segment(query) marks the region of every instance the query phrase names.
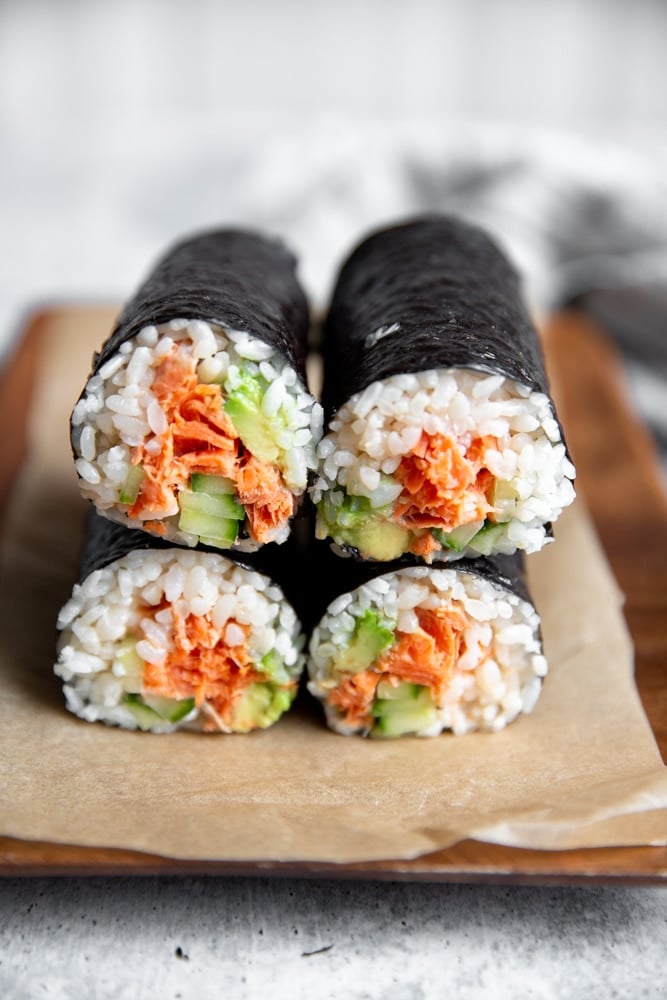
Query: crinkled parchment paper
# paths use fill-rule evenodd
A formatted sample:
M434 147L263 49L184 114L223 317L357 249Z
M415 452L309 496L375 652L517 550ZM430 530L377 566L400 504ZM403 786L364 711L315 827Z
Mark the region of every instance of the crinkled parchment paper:
M468 837L524 847L557 848L667 842L667 775L634 686L632 648L622 615L622 600L581 504L575 504L557 524L555 543L529 560L532 591L542 618L549 673L537 708L501 733L378 742L336 736L325 729L318 708L306 699L274 728L246 736L133 733L81 721L66 713L57 679L52 675L56 615L75 577L82 514L68 445L68 414L87 374L92 351L107 332L74 324L54 329L44 343L32 409L31 455L16 486L4 533L0 644L1 698L0 833L25 839L135 849L186 859L339 861L411 858Z

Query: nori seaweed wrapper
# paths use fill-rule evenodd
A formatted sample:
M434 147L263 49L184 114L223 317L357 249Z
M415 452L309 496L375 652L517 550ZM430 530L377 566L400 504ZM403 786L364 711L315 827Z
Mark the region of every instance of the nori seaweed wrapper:
M164 549L210 553L250 570L264 574L280 586L285 596L299 614L299 595L303 586L303 580L298 577L299 561L296 542L288 540L282 546L266 546L257 552L241 553L228 549L221 549L200 545L195 548L177 545L171 542L137 529L131 529L100 515L91 506L86 513L79 565L79 582L81 583L96 570L102 569L133 551Z
M534 390L549 393L539 340L521 297L519 276L502 251L484 231L457 218L438 215L420 218L374 233L357 247L340 271L323 331L324 377L323 401L327 419L352 396L372 383L394 375L443 368L472 369L506 376Z
M116 353L122 344L137 335L143 327L167 322L176 318L198 319L217 322L229 329L247 332L268 344L281 354L305 381L305 357L309 325L308 304L296 276L296 259L281 242L253 232L229 229L205 232L177 243L160 259L136 293L123 310L112 333L94 358L94 373Z
M360 561L352 556L343 558L332 550L327 542L314 542L308 557L310 570L308 576L311 582L302 596L303 608L302 620L309 632L319 622L331 602L340 595L354 590L372 579L412 567L424 567L424 561L410 555L406 555L396 560L384 562ZM429 571L451 571L477 576L533 605L527 584L523 552L508 555L479 557L434 564L428 567Z

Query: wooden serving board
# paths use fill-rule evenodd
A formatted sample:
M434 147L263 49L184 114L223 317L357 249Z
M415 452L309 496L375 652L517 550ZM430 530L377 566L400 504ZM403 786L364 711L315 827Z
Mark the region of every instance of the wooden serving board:
M653 441L633 411L619 357L602 330L577 313L562 313L552 318L545 329L545 346L553 391L578 471L577 488L586 500L613 571L626 598L625 613L635 646L636 678L642 701L663 758L667 761L667 493ZM549 851L519 849L466 840L446 849L416 859L343 864L286 862L255 863L184 861L130 851L0 838L0 874L29 875L68 874L260 874L397 880L534 883L658 883L667 878L667 847L626 847ZM0 379L0 419L13 433L4 435L0 469L0 516L25 453L33 377L41 346L54 323L67 319L67 309L40 312L30 321ZM91 323L110 326L111 311L91 308ZM82 307L73 307L80 323Z

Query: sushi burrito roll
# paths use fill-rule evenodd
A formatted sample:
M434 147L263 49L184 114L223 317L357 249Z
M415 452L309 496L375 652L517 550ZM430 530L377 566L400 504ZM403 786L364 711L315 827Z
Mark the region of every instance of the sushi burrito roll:
M344 265L337 282L323 333L325 433L318 447L319 468L311 492L317 508L317 534L370 559L389 560L408 552L428 561L540 549L551 537L550 524L574 498L574 472L551 401L538 338L521 298L517 273L499 248L482 230L455 218L435 216L416 220L373 234L358 247Z
M203 543L216 548L251 551L268 542L284 542L315 461L315 446L321 434L322 410L307 388L304 364L309 321L307 304L295 273L295 259L281 243L252 232L223 230L208 232L180 242L166 253L122 312L114 330L95 358L92 372L71 415L71 440L82 493L105 517L185 545Z
M80 580L58 616L59 641L55 672L63 681L67 708L83 719L160 733L183 729L230 733L243 733L272 725L292 705L304 663L304 638L298 618L282 587L273 579L247 563L248 558L207 550L179 547L105 519L90 510L82 556Z
M341 592L329 603L312 631L308 659L309 691L322 702L328 726L339 733L374 737L435 736L447 730L458 736L473 731L500 731L521 713L530 713L538 699L547 667L541 644L540 620L526 590L521 553L510 556L463 560L447 565L429 566L415 559L386 565L338 558L340 568L331 572Z

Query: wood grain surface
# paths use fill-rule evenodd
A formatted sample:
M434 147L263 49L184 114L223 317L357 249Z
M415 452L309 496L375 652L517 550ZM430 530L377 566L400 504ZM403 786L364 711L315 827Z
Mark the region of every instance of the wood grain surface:
M603 331L577 313L562 313L552 318L545 328L544 342L553 391L578 473L577 490L586 500L613 571L626 597L625 613L635 646L637 685L663 757L667 762L667 495L653 441L633 411L620 358ZM388 861L339 865L320 863L255 863L184 861L127 851L0 838L0 874L44 875L49 874L192 874L267 875L400 880L533 883L660 883L667 879L667 847L629 847L560 851L535 851L467 841L411 861ZM0 418L13 434L4 436L0 472L0 514L8 495L14 475L24 456L34 368L42 342L54 320L63 321L63 310L35 315L0 378ZM90 309L90 322L103 322L110 310ZM75 308L79 322L82 308Z

